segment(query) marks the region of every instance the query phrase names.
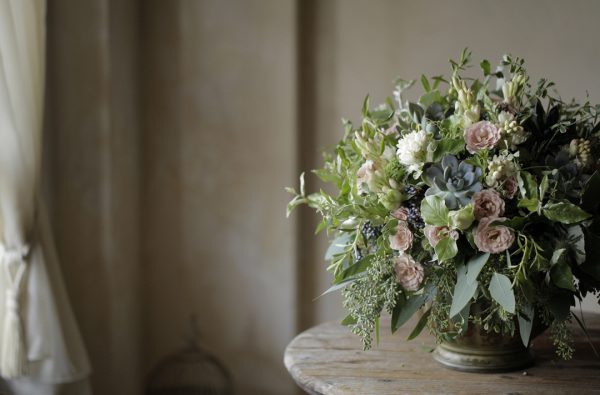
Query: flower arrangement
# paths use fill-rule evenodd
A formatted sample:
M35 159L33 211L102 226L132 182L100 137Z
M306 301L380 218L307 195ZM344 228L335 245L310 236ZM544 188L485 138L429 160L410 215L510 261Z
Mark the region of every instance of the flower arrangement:
M368 96L363 104L361 125L344 122L345 132L333 155L326 156L324 167L313 172L321 179L336 186L337 194L305 193L303 175L299 192L289 189L295 196L288 206L288 215L297 205L306 204L323 216L316 232L324 230L335 237L326 255L334 283L327 292L342 290L349 315L342 322L363 338L364 348L370 348L374 332L378 336L380 315L385 312L391 314L391 331L395 331L420 309L425 310L409 338L415 338L426 325L440 342L462 335L470 324L480 325L485 331L510 335L518 333L527 347L535 318L550 328L558 356L570 358L573 351L568 324L572 319L584 323L569 310L588 293L600 293L600 220L598 216L600 140L600 106L562 101L553 89L554 84L544 78L532 86L522 59L506 55L495 72L487 60L481 61L482 79L463 77L470 63L470 53L465 49L458 61L451 61L452 74L448 80L441 76L420 79L424 92L416 103L406 101L403 94L415 83L398 79L394 93L384 104L371 109ZM470 305L478 303L478 314L471 314Z

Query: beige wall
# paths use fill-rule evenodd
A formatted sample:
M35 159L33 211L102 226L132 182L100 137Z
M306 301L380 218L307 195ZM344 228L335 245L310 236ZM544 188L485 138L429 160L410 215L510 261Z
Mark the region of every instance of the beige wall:
M234 375L240 394L284 394L293 389L281 363L283 350L295 331L295 284L294 223L285 219L284 213L287 196L282 188L295 176L295 36L294 2L274 0L256 2L155 1L144 4L145 25L143 29L144 52L143 147L143 253L144 369L148 368L166 353L183 346L191 314L198 318L203 343L226 363Z
M506 51L525 56L534 77L543 74L555 80L564 96L582 98L589 89L591 98L600 101L600 52L596 51L600 28L595 19L600 13L600 3L593 1L485 1L235 0L91 0L84 2L49 0L49 48L47 140L47 181L65 279L95 370L93 382L97 394L130 394L139 392L145 374L163 356L182 347L191 314L198 318L203 343L231 368L239 394L290 394L296 392L281 363L283 348L300 328L342 317L339 295L311 300L326 288L329 280L323 269L324 238L311 235L317 218L307 210L299 210L290 221L283 217L287 198L282 187L296 184L298 172L320 165L320 149L334 143L341 136L340 117L357 119L364 94L370 93L375 103L390 94L394 77L414 78L448 72L447 61L468 45L476 56L495 61Z

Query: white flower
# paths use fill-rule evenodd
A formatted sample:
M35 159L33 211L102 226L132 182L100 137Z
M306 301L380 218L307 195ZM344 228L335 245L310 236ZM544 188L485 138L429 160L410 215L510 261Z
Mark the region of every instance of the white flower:
M420 131L414 131L405 135L405 136L398 141L397 148L398 146L397 153L398 159L401 164L407 167L409 172L419 172L422 166L426 161L427 150L428 146L431 141L430 135L422 130Z
M491 187L495 187L499 185L499 183L509 178L516 177L518 173L519 169L515 159L518 155L518 153L514 154L510 154L506 150L499 155L495 155L488 165L488 174L486 178L486 184Z
M517 123L515 116L511 113L506 111L502 111L498 116L498 129L504 143L504 146L513 150L516 150L516 146L526 141L529 135L524 131L524 128Z

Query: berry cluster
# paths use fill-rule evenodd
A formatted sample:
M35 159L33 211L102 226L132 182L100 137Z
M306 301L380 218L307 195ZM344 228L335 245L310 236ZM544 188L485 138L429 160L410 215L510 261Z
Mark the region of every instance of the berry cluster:
M423 220L421 216L419 200L412 199L407 202L408 214L407 222L411 225L416 229L422 229L425 225Z
M361 228L361 232L363 236L366 241L375 240L382 234L382 228L384 228L380 225L373 225L369 222L367 222L363 224Z

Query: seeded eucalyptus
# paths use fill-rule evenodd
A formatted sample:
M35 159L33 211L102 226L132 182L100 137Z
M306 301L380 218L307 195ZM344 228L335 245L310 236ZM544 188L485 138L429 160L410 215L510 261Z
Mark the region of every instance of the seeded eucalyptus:
M518 336L528 345L535 321L550 327L558 355L568 359L572 353L567 323L575 317L569 309L589 293L598 296L600 289L600 220L598 213L600 190L600 106L563 101L554 91L554 84L544 79L532 85L522 59L506 55L494 71L487 60L481 61L482 78L465 77L471 54L465 50L457 61L451 60L451 76L420 77L423 93L417 102L406 102L404 95L416 82L398 80L392 97L373 109L367 96L362 107L362 121L356 125L345 121L343 137L316 175L338 190L333 196L323 191L307 195L302 175L299 191L288 189L294 196L288 207L288 214L301 203L312 207L323 217L316 231L326 230L333 239L326 255L333 278L331 291L342 290L349 316L342 322L363 338L365 349L371 346L373 333L378 335L380 315L385 312L391 314L392 332L400 328L418 309L424 309L422 318L410 337L415 337L425 324L441 342L464 334L469 325L480 325L485 331Z

